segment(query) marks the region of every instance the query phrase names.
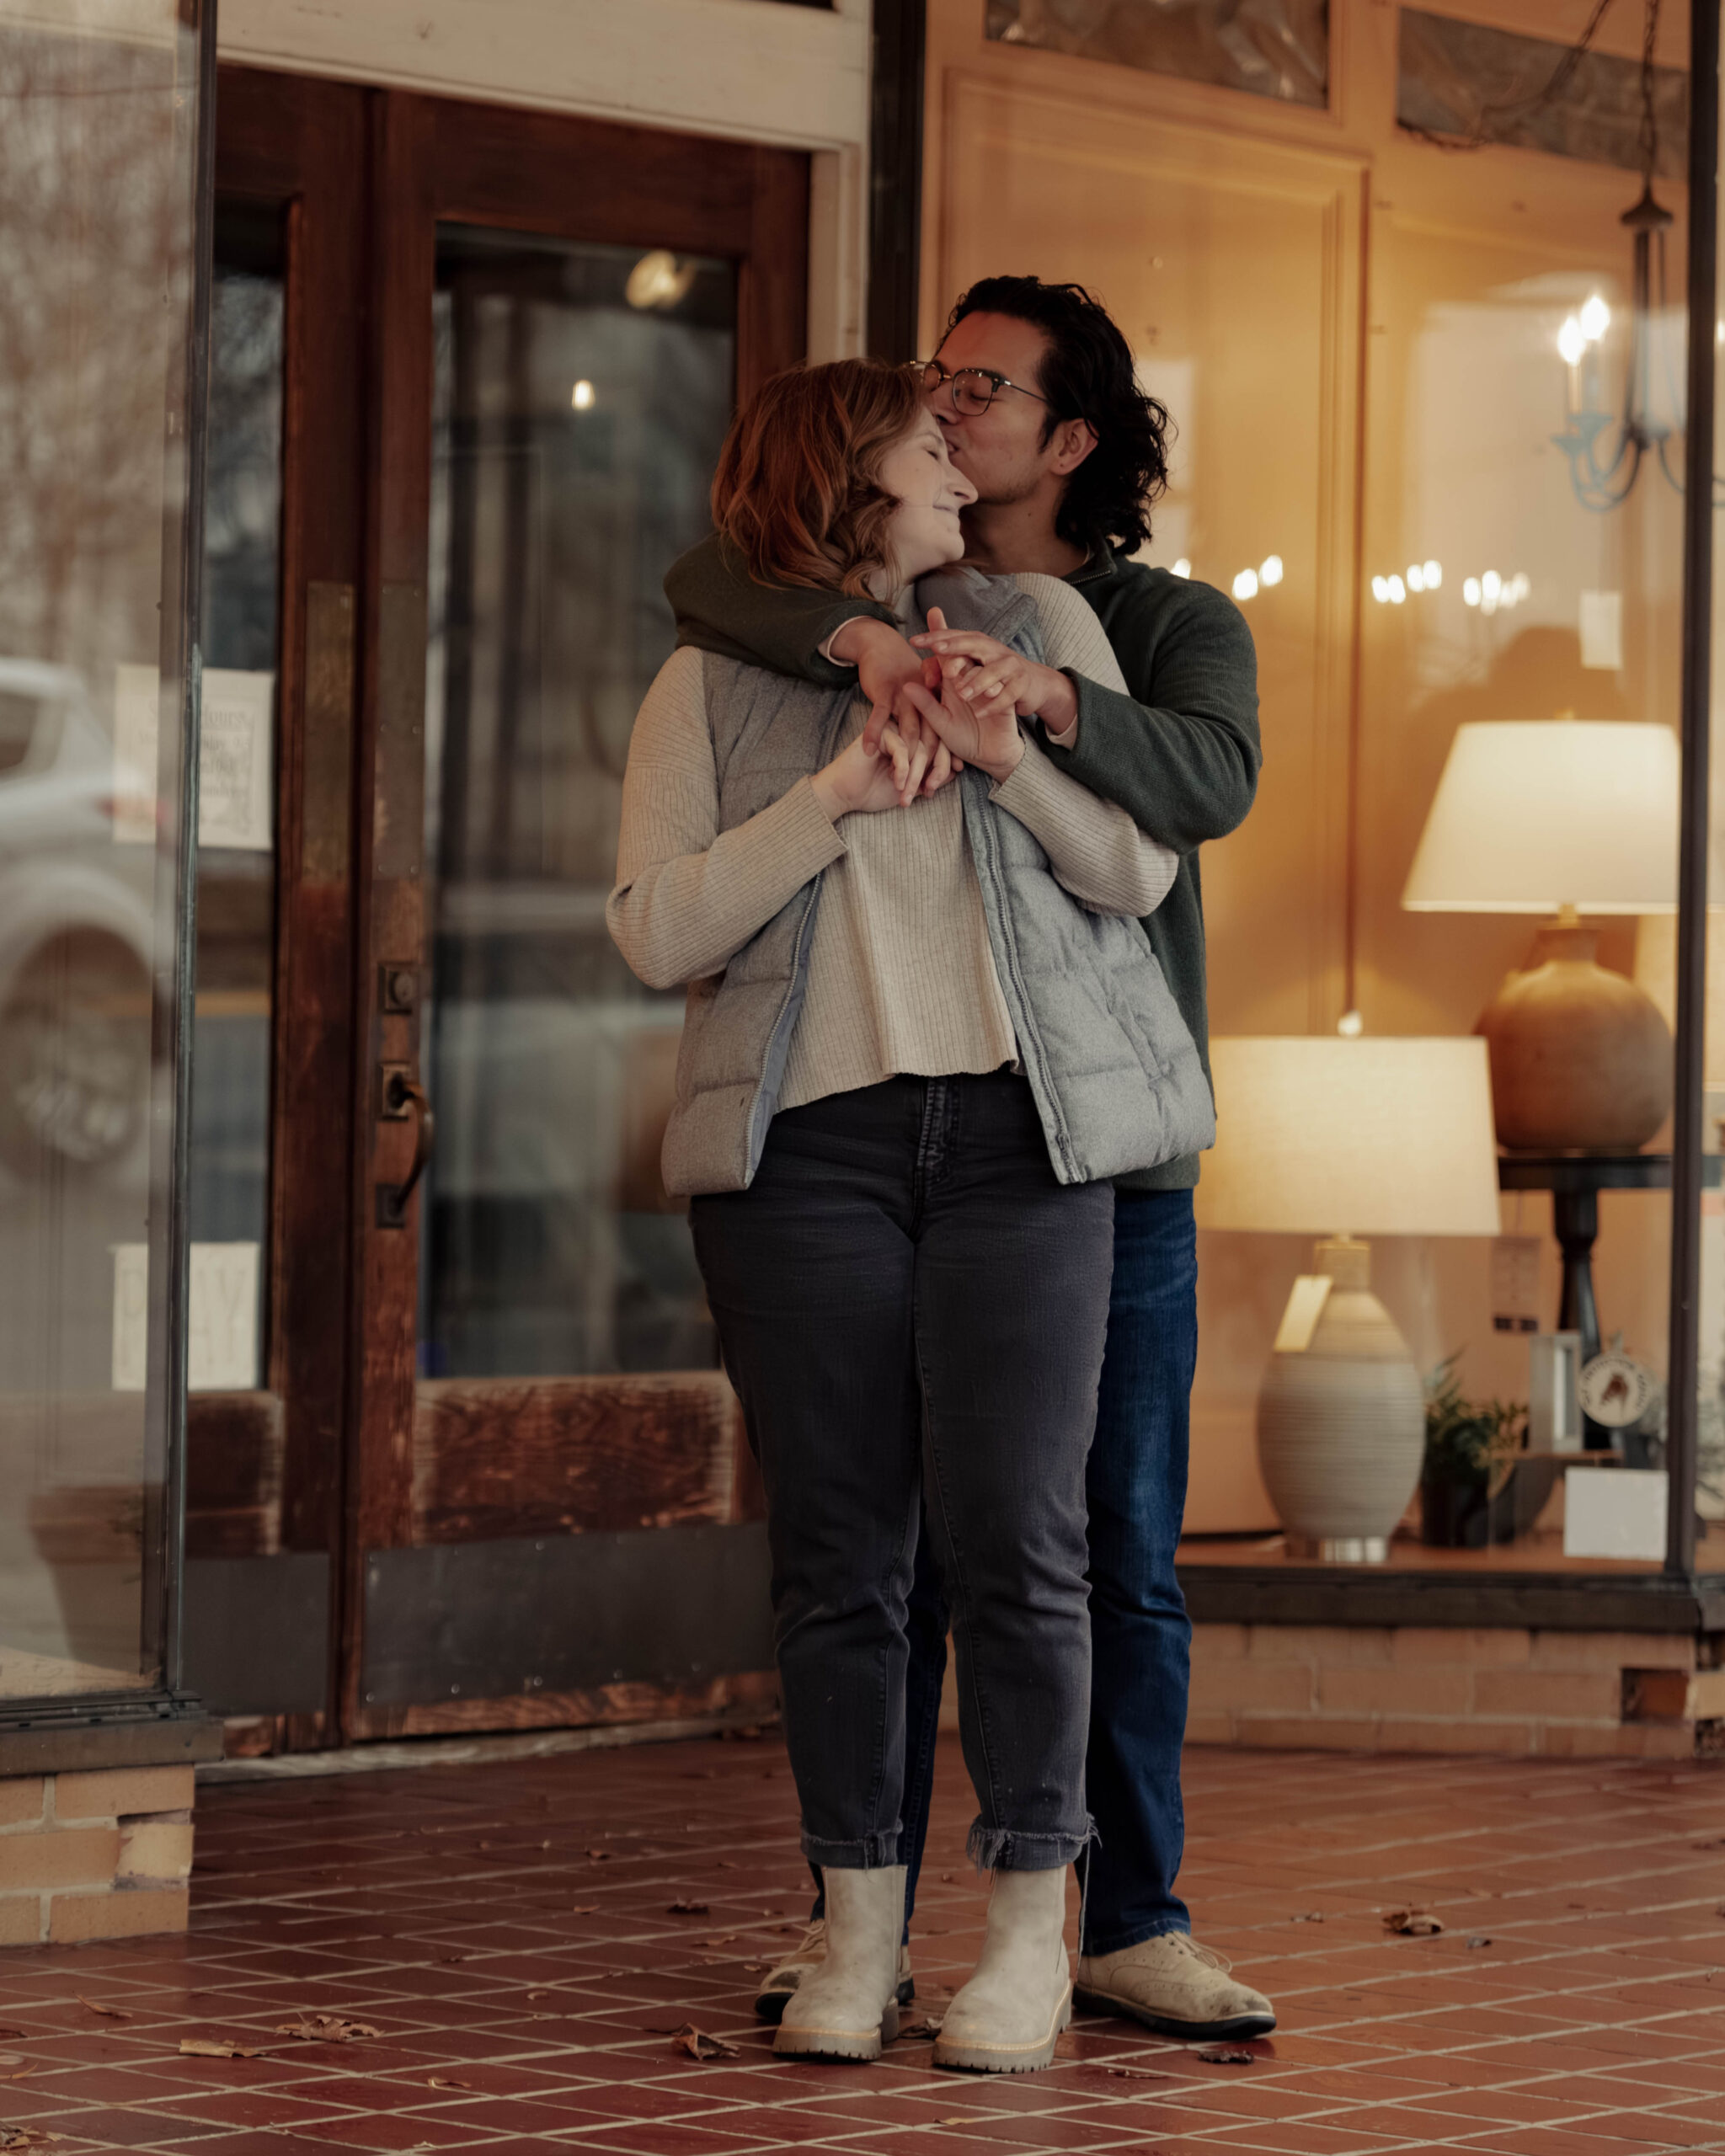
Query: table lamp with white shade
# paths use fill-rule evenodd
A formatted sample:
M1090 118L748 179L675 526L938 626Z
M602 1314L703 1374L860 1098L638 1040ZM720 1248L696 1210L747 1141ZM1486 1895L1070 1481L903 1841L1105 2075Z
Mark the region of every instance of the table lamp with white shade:
M1347 1561L1380 1561L1419 1478L1423 1451L1424 1387L1403 1337L1370 1288L1369 1235L1496 1235L1499 1225L1487 1055L1480 1039L1295 1038L1217 1038L1210 1043L1219 1132L1197 1190L1198 1223L1203 1227L1316 1235L1313 1275L1296 1280L1258 1399L1258 1443L1264 1483L1295 1553Z
M1664 725L1561 719L1542 722L1470 723L1458 728L1423 832L1402 902L1408 910L1551 915L1522 970L1509 974L1478 1024L1489 1048L1498 1136L1505 1147L1523 1150L1633 1151L1651 1139L1670 1110L1673 1081L1671 1033L1654 1003L1636 983L1596 963L1597 937L1581 915L1640 915L1674 908L1680 759L1676 736Z

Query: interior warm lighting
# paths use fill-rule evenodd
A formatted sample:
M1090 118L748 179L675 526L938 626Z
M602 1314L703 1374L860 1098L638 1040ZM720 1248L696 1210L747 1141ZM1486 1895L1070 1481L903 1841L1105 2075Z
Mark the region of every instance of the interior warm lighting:
M1429 590L1435 590L1441 588L1443 575L1441 566L1436 560L1429 559L1421 566L1425 589Z
M1343 1013L1338 1022L1337 1031L1343 1038L1352 1039L1359 1038L1363 1032L1363 1015L1356 1009L1350 1009Z
M577 411L586 411L592 408L595 401L595 386L590 379L582 378L574 384L571 398L571 407Z
M1189 558L1181 557L1172 564L1172 574L1183 579L1189 579L1192 574L1192 564Z
M1259 588L1259 576L1254 569L1246 568L1238 573L1233 579L1232 593L1236 600L1248 600L1256 595Z
M1455 734L1404 891L1402 905L1410 910L1551 915L1568 903L1587 914L1642 914L1674 905L1680 758L1676 736L1663 723L1565 720L1464 723Z
M1211 1049L1216 1097L1222 1107L1216 1149L1207 1155L1196 1199L1199 1224L1206 1228L1311 1234L1495 1235L1499 1222L1487 1051L1476 1038L1213 1038Z
M1404 603L1407 596L1407 590L1402 579L1399 575L1391 575L1386 579L1388 597L1390 603L1399 606Z
M1476 578L1469 578L1464 580L1462 590L1464 602L1468 607L1478 607L1482 600L1482 588L1480 580Z
M1284 579L1284 568L1282 558L1273 553L1262 563L1258 574L1261 584L1266 587L1272 587L1279 584Z
M1374 575L1371 580L1371 588L1374 599L1380 604L1388 603L1390 595L1388 580L1381 575Z
M1596 293L1589 296L1580 311L1578 325L1587 343L1599 343L1610 328L1612 318L1610 307L1600 295Z
M666 310L677 306L686 295L694 280L697 266L693 261L680 265L672 253L660 249L642 255L631 271L625 285L625 297L631 307L642 310L654 309Z
M1480 579L1482 597L1486 601L1494 605L1500 597L1503 589L1503 580L1496 569L1487 569Z
M1576 367L1588 349L1589 340L1578 317L1572 315L1565 320L1558 333L1557 341L1558 352L1567 366Z
M1411 564L1407 570L1406 578L1407 587L1411 592L1418 593L1424 591L1425 584L1423 567L1418 564Z

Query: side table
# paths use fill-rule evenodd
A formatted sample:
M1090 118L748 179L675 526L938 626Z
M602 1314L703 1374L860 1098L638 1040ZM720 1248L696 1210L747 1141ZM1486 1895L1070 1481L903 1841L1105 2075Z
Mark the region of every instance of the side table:
M1562 1254L1564 1273L1556 1328L1580 1334L1583 1364L1599 1353L1601 1344L1590 1257L1598 1231L1598 1194L1602 1189L1669 1190L1671 1183L1671 1155L1668 1153L1503 1153L1498 1157L1498 1187L1504 1191L1546 1190L1552 1194L1553 1230ZM1613 1450L1613 1433L1589 1417L1583 1417L1583 1446L1589 1452ZM1704 1180L1709 1187L1719 1187L1721 1162L1717 1155L1704 1160Z

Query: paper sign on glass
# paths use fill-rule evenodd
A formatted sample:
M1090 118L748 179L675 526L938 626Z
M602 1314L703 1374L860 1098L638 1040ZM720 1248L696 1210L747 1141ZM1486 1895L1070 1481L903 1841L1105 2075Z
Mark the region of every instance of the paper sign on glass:
M189 1390L253 1390L258 1380L258 1306L260 1246L254 1242L193 1243L190 1250L187 1380ZM112 1364L112 1389L135 1391L145 1390L148 1326L147 1250L143 1243L114 1246L115 1278Z
M115 807L111 832L116 843L153 845L157 835L155 808L158 773L160 674L156 665L123 664L116 667L113 743Z
M1276 1353L1304 1353L1309 1348L1333 1284L1330 1276L1297 1276L1273 1345Z
M274 673L214 668L204 670L201 686L199 836L201 846L268 851L273 844L272 790Z

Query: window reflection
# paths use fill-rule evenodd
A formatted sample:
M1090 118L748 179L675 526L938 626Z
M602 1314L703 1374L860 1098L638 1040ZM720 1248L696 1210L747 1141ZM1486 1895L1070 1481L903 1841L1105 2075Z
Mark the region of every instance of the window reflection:
M657 1157L681 1022L682 999L643 990L617 956L605 928L628 739L641 696L675 641L660 582L668 562L708 529L707 487L731 408L734 347L734 270L726 263L446 226L439 239L428 712L427 857L432 976L423 1048L439 1133L425 1211L420 1366L426 1375L563 1374L712 1366L717 1353L682 1214L661 1193Z

